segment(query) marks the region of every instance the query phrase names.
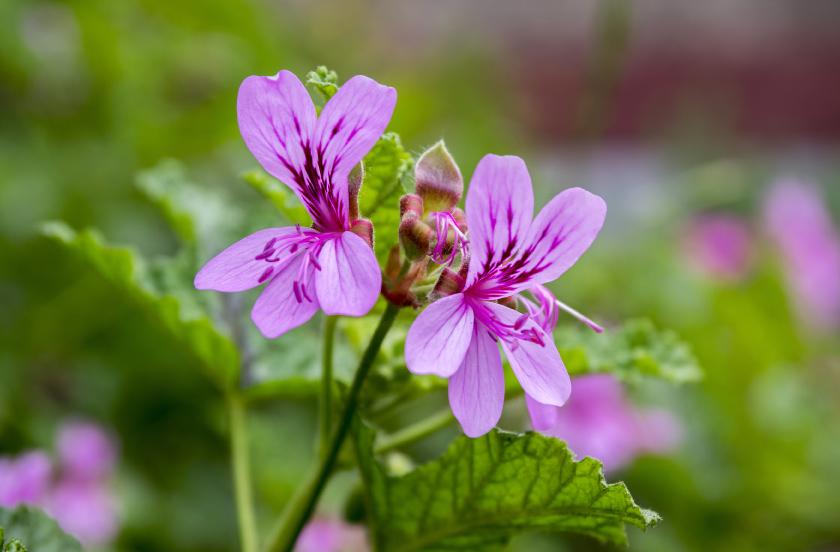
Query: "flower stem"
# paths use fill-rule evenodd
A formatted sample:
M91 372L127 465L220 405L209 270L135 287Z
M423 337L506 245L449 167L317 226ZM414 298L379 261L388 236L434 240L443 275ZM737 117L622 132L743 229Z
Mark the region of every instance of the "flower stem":
M338 317L328 316L325 321L324 328L324 336L322 352L322 374L320 404L320 413L319 455L322 456L326 453L330 440L332 416L333 363L334 353L334 341Z
M288 506L279 526L272 536L266 549L269 552L291 552L300 533L313 512L320 496L325 487L333 469L344 441L347 436L357 409L359 396L367 375L387 333L390 329L399 310L398 306L388 303L376 329L359 363L337 426L331 436L328 446L315 471L308 480L297 492Z
M231 443L231 455L234 487L242 552L256 552L258 549L256 519L254 514L250 472L250 462L248 448L248 438L244 404L239 396L232 394L228 396L228 403Z
M452 423L455 419L451 411L445 410L422 421L406 427L381 440L375 448L376 454L382 454L408 445L418 441L429 435L436 432Z

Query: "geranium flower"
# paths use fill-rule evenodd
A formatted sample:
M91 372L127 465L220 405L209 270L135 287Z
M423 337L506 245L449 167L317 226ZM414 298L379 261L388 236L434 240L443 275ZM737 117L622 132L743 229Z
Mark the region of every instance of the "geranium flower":
M753 242L749 226L742 220L733 216L717 214L699 216L691 222L682 243L685 259L702 273L711 277L727 281L734 281L742 279L749 269L753 250Z
M780 181L772 188L765 205L764 214L768 232L777 245L782 255L786 275L800 315L812 328L831 329L840 326L840 236L832 221L830 212L819 192L814 186L799 181Z
M416 374L434 374L449 378L449 399L452 410L467 435L473 438L486 433L499 421L504 403L504 378L499 343L524 391L534 399L546 405L563 406L571 392L570 380L553 340L531 316L498 303L533 286L554 280L571 267L593 242L604 222L607 207L601 198L577 187L558 193L533 220L533 193L529 173L519 157L487 155L477 165L466 200L466 215L471 249L467 275L461 290L430 304L413 323L406 338L406 360L409 370Z
M295 552L365 552L370 549L364 527L360 525L349 524L339 519L323 517L316 517L308 523L301 533L295 547Z
M639 455L648 453L661 454L671 451L679 442L682 430L676 419L667 411L656 409L637 409L626 399L622 385L612 376L607 374L596 374L575 378L575 393L563 408L541 405L526 397L527 404L534 429L548 435L563 439L578 457L589 456L601 460L606 471L614 471L626 465Z
M30 451L15 458L7 457L0 457L0 507L11 508L21 504L38 504L44 497L49 487L52 476L52 467L49 457L41 451Z
M350 172L373 146L389 122L396 100L396 91L363 76L356 76L343 85L317 116L314 104L301 81L287 70L272 77L250 76L242 84L238 93L237 108L240 131L247 146L266 171L292 188L312 217L312 228L286 227L263 229L233 244L209 261L195 276L195 288L237 293L267 283L252 309L252 320L266 337L273 338L308 321L319 308L329 315L361 316L367 313L377 300L381 285L381 273L370 244L370 226L356 234L350 214L351 194L348 183Z

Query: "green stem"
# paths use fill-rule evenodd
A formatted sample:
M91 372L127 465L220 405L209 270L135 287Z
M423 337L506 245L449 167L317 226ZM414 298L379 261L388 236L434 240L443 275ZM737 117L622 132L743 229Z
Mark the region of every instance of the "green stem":
M427 418L422 421L406 427L381 440L375 447L375 454L382 454L406 446L422 439L427 436L440 430L452 423L455 419L451 411L447 410Z
M228 398L228 405L230 422L231 452L232 468L241 545L242 552L256 552L258 548L256 520L253 507L253 500L250 473L250 462L248 448L248 438L245 411L244 405L240 397L232 394Z
M280 525L271 538L266 549L269 552L291 552L300 533L313 512L320 496L324 489L334 467L343 443L347 436L357 409L359 395L368 373L387 333L395 320L399 308L389 302L359 363L337 426L329 441L329 445L317 468L307 482L298 491L286 509Z
M375 454L381 454L410 445L446 427L456 420L450 410L445 410L414 424L406 427L390 435L379 440L375 447ZM524 393L521 387L517 386L506 391L507 400L512 400L517 398Z
M330 316L325 319L322 355L322 374L320 404L320 413L319 455L322 456L326 453L330 440L332 416L333 363L334 353L334 341L338 317Z

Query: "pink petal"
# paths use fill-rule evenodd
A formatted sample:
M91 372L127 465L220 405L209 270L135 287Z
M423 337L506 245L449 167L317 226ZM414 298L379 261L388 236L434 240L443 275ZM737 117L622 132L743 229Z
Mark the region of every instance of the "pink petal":
M255 259L264 249L267 242L273 238L283 236L298 231L293 226L283 228L269 228L258 231L233 244L218 254L204 265L195 276L194 283L196 289L226 292L237 292L250 289L261 284L259 279L270 265L263 260ZM275 270L280 267L273 266Z
M298 294L295 293L295 283L299 278L301 267L305 260L305 252L296 257L278 272L262 292L255 303L251 313L252 320L266 338L275 338L307 322L319 308L318 301L315 291L315 285L314 268L310 267L307 277L301 282L297 282ZM302 282L304 290L299 289Z
M560 409L556 406L543 404L537 401L526 393L526 404L530 417L532 427L538 431L547 431L553 428L557 423L559 419Z
M382 134L390 121L396 102L396 92L394 88L384 86L365 76L355 76L346 82L327 103L319 116L314 134L314 142L319 145L317 151L323 152L324 174L334 175L330 179L337 188L338 197L347 205L348 195L346 178L352 168L359 163L370 150Z
M293 73L284 70L273 76L250 76L243 81L239 89L237 101L237 113L240 132L248 148L267 172L287 184L303 199L299 181L294 172L300 172L305 165L306 151L316 124L316 114L314 105L305 87Z
M572 188L563 191L553 198L541 211L531 225L527 240L528 246L528 268L537 271L532 280L538 284L553 281L574 264L592 244L603 225L606 214L606 204L600 197L580 188Z
M444 377L451 377L460 366L472 339L474 320L473 310L466 304L464 295L459 293L444 298L432 303L419 315L410 328L406 337L405 352L407 368L414 374L434 374Z
M381 289L381 272L372 249L361 237L352 232L343 232L325 241L318 257L321 269L316 272L315 280L319 303L326 314L332 315L363 316L369 312L376 302Z
M471 284L489 266L509 257L523 243L533 216L533 191L527 168L519 157L487 155L478 164L472 178L466 200L466 212L470 235L471 257L467 285Z
M448 392L450 405L453 413L458 420L467 436L474 438L485 434L496 425L501 416L504 404L504 376L501 358L496 342L485 327L479 323L474 325L472 340L459 369L449 380Z
M500 340L511 367L524 390L533 399L546 405L562 406L568 399L571 392L571 381L551 336L547 334L529 317L521 326L522 331L535 331L542 339L543 345L524 340L516 340L512 343ZM492 310L495 317L507 324L514 325L521 317L521 313L496 303L488 302L484 304Z

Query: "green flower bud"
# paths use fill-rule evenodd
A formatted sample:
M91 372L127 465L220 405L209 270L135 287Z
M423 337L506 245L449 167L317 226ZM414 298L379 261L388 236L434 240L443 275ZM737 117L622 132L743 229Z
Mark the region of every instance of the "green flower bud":
M361 162L353 168L348 176L348 190L349 212L349 221L355 221L359 216L358 198L364 177L364 166Z
M448 213L458 202L463 192L464 187L462 175L455 161L446 148L443 141L440 141L423 153L417 162L415 169L415 178L417 194L422 197L426 213L439 211Z

